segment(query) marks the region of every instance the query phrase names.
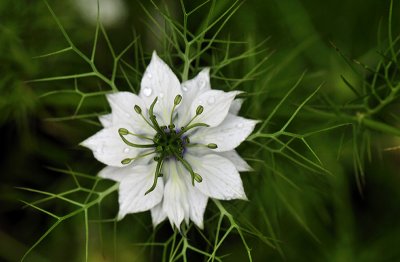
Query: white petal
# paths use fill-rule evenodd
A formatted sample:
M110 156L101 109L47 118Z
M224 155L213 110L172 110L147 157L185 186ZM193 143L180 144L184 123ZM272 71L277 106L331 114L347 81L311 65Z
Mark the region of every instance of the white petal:
M161 201L160 203L156 205L156 206L151 209L151 214L153 226L156 227L156 226L167 218L167 214L163 211L162 207L163 205Z
M178 120L178 125L181 126L185 125L190 119L190 108L195 98L201 94L207 91L211 90L209 73L210 69L209 68L205 68L195 77L181 84L181 87L183 91L183 98L180 106L178 110L179 117Z
M112 124L112 114L109 114L105 115L99 116L99 120L101 123L103 127L110 127Z
M210 149L206 147L189 147L185 150L188 154L200 157L204 155L212 154L216 154L228 159L229 160L235 165L236 169L240 172L253 171L253 169L249 166L245 160L241 158L239 154L234 150L227 151L223 152L215 152L215 150L214 149Z
M177 167L178 173L182 176L180 177L186 185L187 190L186 195L181 197L188 200L189 206L189 214L190 220L192 220L199 228L203 229L203 219L208 200L208 196L202 193L196 186L197 182L195 182L195 186L193 186L190 174L184 167L181 162L177 162Z
M190 218L199 228L203 229L204 225L203 222L204 214L207 204L208 200L208 196L204 194L198 189L197 188L192 186L192 184L188 184L188 193L187 195L190 207L189 212Z
M201 183L197 183L196 186L201 192L210 197L223 200L238 199L247 199L243 187L242 181L238 172L233 164L226 158L216 155L208 155L200 157L187 154L186 153L185 158L191 165L194 171L204 178Z
M134 109L135 105L138 105L142 110L142 114L147 117L147 110L146 106L144 102L141 98L134 94L129 92L118 92L111 94L107 95L107 99L111 107L112 111L112 125L115 126L121 127L121 125L128 125L129 129L134 129L132 131L140 132L140 134L150 134L154 136L155 132L143 119Z
M218 90L210 90L196 97L191 106L190 112L191 114L191 118L195 116L197 107L201 105L205 108L201 115L197 116L193 123L205 123L213 127L218 125L224 120L227 115L232 102L236 95L241 92L235 91L229 92L225 92Z
M88 148L92 150L95 158L99 161L105 164L110 166L121 167L126 166L121 163L121 161L126 158L131 158L135 157L143 151L143 149L127 146L122 140L119 135L117 127L112 127L108 128L105 128L101 130L81 143L81 145ZM134 143L143 144L148 144L149 142L145 140L139 139L133 136L127 136L128 140Z
M188 224L190 218L199 228L203 228L203 217L208 201L208 197L201 192L197 187L191 184L191 177L189 173L180 162L170 160L166 172L167 182L166 182L164 195L163 206L164 212L166 212L172 224L173 224L178 228L184 219Z
M164 175L167 176L167 180L164 191L163 208L164 211L167 215L170 221L171 225L175 225L175 227L179 229L181 224L184 219L187 221L189 218L189 204L186 198L185 198L187 191L186 183L180 177L184 174L179 174L177 168L176 161L171 160L164 163L164 167L163 169L165 173Z
M151 187L153 183L156 165L154 162L152 165L144 166L131 166L121 169L120 173L126 176L120 181L119 192L119 210L118 219L122 219L127 214L145 211L153 208L162 201L164 187L162 178L158 178L157 185L153 191L145 195L146 191Z
M219 152L228 151L233 149L240 145L252 132L254 128L258 121L247 119L229 114L228 114L224 121L219 125L215 127L203 128L199 129L198 132L194 133L190 138L191 143L196 143L205 144L214 143L219 147L213 150Z
M127 170L129 170L129 167L117 167L107 166L101 170L98 174L98 176L102 178L107 179L113 180L117 182L121 182L126 176Z
M182 95L179 80L168 66L158 56L154 50L151 61L146 70L141 81L141 89L139 95L145 102L148 107L148 109L156 97L158 97L158 101L154 108L154 112L161 118L157 120L160 125L169 124L170 116L174 104L174 100L177 95Z
M234 115L238 115L239 112L244 101L243 99L235 99L232 103L229 110L229 113Z
M220 152L217 154L228 159L229 160L235 165L236 169L240 172L253 171L253 169L249 166L245 160L241 158L239 154L234 150L230 150L232 151Z

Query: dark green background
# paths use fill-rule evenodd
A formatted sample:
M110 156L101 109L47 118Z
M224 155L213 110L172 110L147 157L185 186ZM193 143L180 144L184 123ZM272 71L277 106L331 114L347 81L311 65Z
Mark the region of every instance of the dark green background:
M266 245L256 237L248 236L249 243L256 261L400 261L400 204L400 149L388 151L383 149L400 145L400 139L381 132L364 130L359 137L354 138L349 127L313 136L311 144L332 175L310 173L285 158L276 159L277 166L302 190L295 190L264 170L262 165L250 161L256 172L242 175L250 203L233 202L227 205L234 214L242 213L240 221L249 221L265 235L276 239L280 252ZM71 186L71 179L47 168L71 166L76 170L95 175L101 167L89 152L79 147L79 143L100 128L83 121L48 122L45 118L71 115L78 98L73 96L60 96L50 99L37 99L46 91L73 88L73 83L63 81L40 84L25 82L32 79L87 71L75 54L39 59L31 57L68 47L43 1L6 1L0 1L0 135L1 147L0 170L0 260L18 261L26 251L54 221L32 209L23 207L21 200L31 201L39 197L15 188L27 187L59 193ZM386 43L390 1L356 0L350 1L284 0L250 1L244 3L222 31L220 38L258 43L269 38L263 46L267 51L254 58L250 58L226 71L237 78L256 61L269 54L273 54L263 67L266 71L254 81L244 83L238 88L249 93L242 112L246 117L263 120L306 69L306 75L300 87L289 100L266 132L284 124L297 106L319 85L324 83L319 93L329 96L338 106L353 102L354 96L341 79L341 74L358 85L372 77L370 73L358 67L361 77L356 75L331 44L337 46L346 57L358 60L374 68L381 58L377 51L381 50L378 39ZM26 261L82 261L84 257L83 217L79 216L64 223L33 251ZM120 261L148 261L150 256L149 249L142 253L132 243L145 241L152 232L150 216L146 214L129 216L120 224L118 232L118 256ZM124 22L107 30L114 48L120 50L130 42L133 29L141 36L143 49L148 54L155 48L161 48L144 23L151 23L136 0L128 4L128 17ZM85 22L68 1L48 1L78 46L84 51L90 50L95 27ZM353 140L362 140L365 131L370 138L372 158L364 157L365 182L362 195L357 188L353 162ZM100 246L96 229L91 239L89 261L112 261L113 247L108 245L113 229L107 224L103 228L105 245ZM336 122L307 113L298 115L291 131L301 133L327 126ZM234 235L221 247L220 254L230 254L223 261L242 261L246 258L245 251L238 237ZM97 65L106 74L110 72L110 58L104 43L99 45ZM269 161L265 153L254 154L255 146L247 142L238 149L244 157ZM104 99L98 99L86 104L85 112L102 113L108 110ZM70 208L61 202L52 202L45 206L56 213L66 213ZM195 14L188 25L193 32L207 11L206 7ZM106 217L112 217L116 209L116 195L103 206ZM399 32L399 4L395 2L393 12L393 32L395 37ZM168 5L176 20L181 22L179 1L168 1ZM173 233L166 221L157 236L158 242ZM398 99L389 109L392 114L399 115ZM210 203L205 218L210 218L217 209ZM271 224L269 228L261 218L264 211L268 214ZM227 89L223 82L213 81L214 88ZM185 1L188 10L192 9L198 1ZM189 254L189 261L203 260L200 256ZM378 121L386 121L387 111L377 117ZM154 260L158 261L160 250L155 249ZM210 66L206 55L201 66ZM216 223L209 223L208 232L212 232ZM216 5L223 9L232 1ZM137 68L143 72L146 60ZM144 0L143 5L152 10L151 5ZM204 247L204 243L197 239L198 247ZM261 90L266 91L259 95L251 95ZM179 65L173 65L175 70L179 70ZM317 98L312 104L320 104ZM339 158L338 149L342 144Z

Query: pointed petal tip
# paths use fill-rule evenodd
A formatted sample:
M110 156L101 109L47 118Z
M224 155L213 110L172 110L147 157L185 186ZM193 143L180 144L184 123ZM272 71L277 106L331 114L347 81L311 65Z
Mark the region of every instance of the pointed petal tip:
M210 67L206 67L202 69L200 73L205 74L208 76L209 76L210 71Z
M239 90L230 91L235 94L233 95L236 97L238 95L246 93L247 92Z
M244 193L242 197L238 199L245 201L249 201L249 200L246 194Z
M161 59L158 55L158 54L156 50L153 50L152 55L151 61L152 59L152 61L155 60L161 60Z
M88 138L78 144L80 146L90 149L90 143L88 142L91 137Z
M194 223L199 229L203 230L204 228L204 224L202 220L201 223L198 223L194 222Z
M120 210L117 216L117 221L121 221L126 215L127 214L121 213L121 212Z

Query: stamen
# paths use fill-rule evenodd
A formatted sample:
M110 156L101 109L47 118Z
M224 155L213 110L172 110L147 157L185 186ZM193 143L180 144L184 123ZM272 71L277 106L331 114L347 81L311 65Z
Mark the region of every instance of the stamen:
M185 145L188 147L206 147L210 149L217 149L218 147L218 145L214 143L205 144L197 143L192 143Z
M192 184L194 187L194 181L201 182L202 180L201 176L193 171L193 170L188 162L181 157L181 155L174 151L174 155L184 166L190 174L192 178Z
M160 127L157 121L156 122L156 117L153 112L154 111L154 107L158 99L158 97L156 97L152 103L149 110L150 120L153 124L154 125L154 129L165 137L165 133L163 131Z
M207 146L208 148L213 149L217 149L218 148L217 144L213 143L209 143Z
M182 96L181 95L177 95L174 100L174 104L175 106L180 104L180 103L182 100Z
M209 127L209 125L204 123L196 123L190 126L186 125L186 126L181 128L181 130L178 134L178 136L179 136L191 129L198 127ZM192 122L191 120L189 123Z
M129 135L127 134L131 135L144 139L145 139L155 142L154 139L147 137L146 136L132 133L128 130L125 128L119 128L118 133L119 131L120 136L121 134L124 135Z
M142 109L137 105L134 106L134 110L135 110L137 114L139 114L146 123L156 131L159 131L143 116L142 111Z
M152 185L149 190L146 191L145 194L146 195L154 190L157 184L157 181L160 176L162 176L162 174L160 172L163 165L163 154L159 160L158 160L154 177L154 180Z
M121 163L122 164L126 165L133 161L134 160L142 158L147 156L153 154L157 153L157 151L153 151L151 152L137 156L133 158L127 158L122 160Z
M151 148L155 146L155 144L143 144L145 145L140 144L136 144L129 141L123 136L129 134L130 134L128 130L128 133L127 132L126 133L127 129L123 128L120 128L118 131L119 134L124 143L132 147L145 148Z
M137 114L142 114L142 112L141 108L137 105L134 106L134 110L135 110Z
M172 125L173 115L175 109L177 105L179 105L182 99L182 96L181 95L177 95L174 100L174 104L172 110L171 109L170 121L170 125Z
M202 114L202 113L204 109L205 108L201 105L199 105L196 110L196 115L183 127L181 127L181 131L177 134L179 135L187 131L188 130L190 130L186 128L192 123L195 118ZM208 125L203 123L204 124L198 123L194 124L190 129L197 126L194 125L201 124L203 126L207 126L208 128Z
M202 181L202 177L197 173L195 173L195 175L194 179L199 183L203 182Z
M196 110L196 116L201 115L204 109L205 108L201 105L199 105Z
M129 133L129 131L127 129L123 128L119 128L118 132L119 132L120 135L128 135Z

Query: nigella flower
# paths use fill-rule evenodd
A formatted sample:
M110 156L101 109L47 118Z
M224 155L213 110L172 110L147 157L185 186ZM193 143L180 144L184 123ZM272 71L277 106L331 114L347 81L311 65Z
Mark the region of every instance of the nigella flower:
M191 219L198 227L203 228L203 215L209 198L225 200L236 199L247 199L243 187L239 172L251 170L249 166L234 150L253 130L257 121L247 119L237 116L242 101L235 98L239 91L226 92L210 89L209 69L202 70L196 77L181 84L169 67L154 52L151 61L144 74L139 95L128 92L119 92L106 96L112 110L111 114L99 117L104 128L81 144L92 150L96 159L107 165L98 176L119 182L119 211L118 218L122 219L126 214L150 210L154 227L168 217L171 224L179 228L184 219L187 224Z

